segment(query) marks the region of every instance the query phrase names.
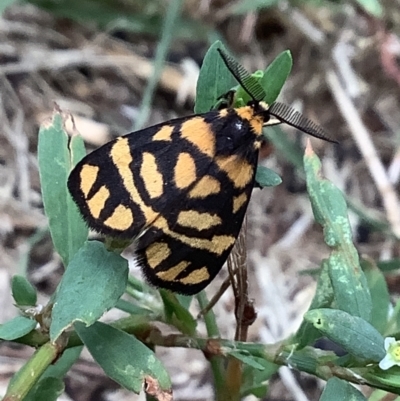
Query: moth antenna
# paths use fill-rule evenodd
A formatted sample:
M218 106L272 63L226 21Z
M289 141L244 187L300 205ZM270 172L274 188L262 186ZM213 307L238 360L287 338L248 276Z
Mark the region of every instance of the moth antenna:
M276 102L269 107L268 112L279 120L308 134L314 137L330 142L335 143L339 143L335 140L330 138L323 128L311 120L302 115L301 113L282 103Z
M217 50L219 53L225 64L228 69L238 82L241 86L249 95L254 101L259 102L263 100L266 96L265 92L262 87L255 78L251 76L248 71L223 49L219 48Z

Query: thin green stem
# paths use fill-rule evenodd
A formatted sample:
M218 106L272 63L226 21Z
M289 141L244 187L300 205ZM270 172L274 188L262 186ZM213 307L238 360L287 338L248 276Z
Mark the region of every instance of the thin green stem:
M225 385L225 370L223 365L223 361L221 358L211 354L209 358L214 379L216 398L217 401L223 401L223 397ZM219 338L220 334L218 326L216 320L215 315L211 309L204 315L204 319L208 336L210 338ZM205 292L201 291L196 297L199 304L201 310L204 310L207 306L209 302ZM204 353L208 356L207 352Z
M151 106L155 90L162 72L163 67L177 23L180 17L183 0L172 0L169 5L167 11L160 41L157 46L154 63L153 73L149 81L143 96L142 104L133 128L137 130L141 128L147 120L150 113Z

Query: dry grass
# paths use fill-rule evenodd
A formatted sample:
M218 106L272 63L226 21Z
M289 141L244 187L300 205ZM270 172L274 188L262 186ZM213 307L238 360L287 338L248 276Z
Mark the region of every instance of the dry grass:
M59 258L53 251L42 208L36 156L38 126L52 111L55 102L73 114L78 129L92 149L117 135L128 131L134 122L144 85L152 72L151 55L155 45L153 39L143 35L128 35L123 39L70 21L57 19L43 10L26 5L11 7L0 20L0 319L3 323L18 312L12 305L9 281L13 274L26 272L31 281L40 291L40 302L45 303L59 281L62 271ZM228 6L216 1L187 2L186 13L212 23L223 32L227 40L243 57L243 63L251 70L265 66L282 50L292 49L295 66L280 99L293 104L326 128L341 143L338 147L318 142L314 143L317 152L323 157L324 173L350 197L379 219L387 220L391 232L400 237L399 179L400 171L399 134L400 123L399 102L400 68L397 63L400 53L400 40L396 33L387 31L384 24L351 7L344 7L336 14L325 9L292 9L284 2L274 11L240 17L231 16ZM254 191L248 215L248 235L249 297L254 299L259 318L248 330L249 341L275 342L293 333L299 325L313 295L314 282L310 277L298 275L301 270L316 267L328 253L319 227L315 225L304 186L297 172L278 155L272 154L260 161L282 175L284 182L280 187ZM168 64L163 72L149 125L178 115L189 114L192 109L198 68L194 62L185 58L190 51L201 59L205 49L203 43L175 42L173 50L178 62ZM159 353L173 377L175 400L212 400L212 385L207 363L199 352L177 349L169 350L161 349ZM69 373L66 400L143 400L119 390L87 356ZM278 379L272 382L270 400L316 400L319 389L317 381L281 368ZM371 232L356 214L351 214L356 242L360 251L376 259L399 256L398 242L378 232ZM26 348L0 344L0 395L11 376L32 351ZM215 308L222 335L230 339L235 336L234 300L232 292L227 291ZM207 291L211 294L218 289L228 272L223 271ZM387 1L388 11L396 5Z

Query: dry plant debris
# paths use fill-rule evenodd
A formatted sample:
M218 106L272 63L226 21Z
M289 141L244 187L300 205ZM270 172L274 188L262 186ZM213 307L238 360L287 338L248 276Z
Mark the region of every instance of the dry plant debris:
M25 272L40 291L41 303L46 303L62 274L59 257L53 252L42 209L36 155L38 125L51 113L54 103L73 114L77 129L84 137L89 147L97 147L115 135L129 131L140 103L143 88L152 73L152 60L149 56L154 51L155 39L146 35L126 35L127 39L118 39L117 35L55 16L31 5L9 7L0 19L0 299L1 321L5 321L17 311L8 309L11 304L9 281L12 274ZM322 157L326 176L344 190L349 198L375 219L388 222L388 229L396 238L400 236L399 181L400 172L399 133L400 38L398 32L388 30L384 21L378 21L361 10L349 5L335 11L322 7L295 8L282 0L275 8L239 17L232 15L226 1L188 2L186 13L220 30L235 50L243 55L243 63L251 70L263 67L282 50L291 49L294 60L294 70L284 90L284 100L297 106L326 128L341 142L339 147L315 143L315 147ZM317 228L298 171L274 153L260 162L281 174L284 182L280 187L254 192L249 213L247 238L249 297L253 299L258 316L254 324L248 327L248 340L268 342L277 341L293 332L299 325L313 295L314 282L310 277L298 275L302 269L315 267L327 252ZM195 49L200 60L206 46L189 41L177 41L178 64L169 63L164 68L149 124L192 112L197 64L184 56L189 49ZM202 355L191 350L163 349L159 352L173 378L175 400L209 400L212 396L211 376ZM87 357L74 368L68 378L67 394L74 401L93 399L144 399L130 395L113 396L115 388ZM397 240L379 231L373 231L354 213L351 217L359 251L377 260L400 256ZM270 400L315 400L319 391L317 382L295 374L287 369L280 369L280 379L271 384ZM0 393L29 350L0 344ZM235 338L234 295L228 290L215 308L223 337ZM388 19L399 18L394 0L385 2ZM208 290L212 295L228 275L223 271Z

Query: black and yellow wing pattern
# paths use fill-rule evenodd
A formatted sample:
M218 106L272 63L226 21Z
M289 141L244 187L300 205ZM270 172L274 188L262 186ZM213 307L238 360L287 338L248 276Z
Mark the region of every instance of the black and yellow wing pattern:
M225 261L239 233L254 182L255 169L260 142L261 124L256 133L247 118L251 113L251 106L243 109L226 109L175 120L136 132L109 142L83 159L71 173L68 183L69 190L90 227L105 235L127 239L136 238L139 262L148 280L155 285L186 294L196 293L206 286L215 276Z
M254 183L258 154L262 139L262 129L264 125L285 122L319 138L327 139L322 129L284 105L277 103L269 106L262 101L265 94L262 89L246 86L249 74L228 55L221 51L221 55L230 70L253 99L248 105L238 108L227 108L173 120L126 135L110 142L88 155L78 163L69 176L68 188L82 215L90 228L108 236L134 240L139 263L146 277L153 285L188 295L196 293L206 287L219 271L229 255L241 228Z

